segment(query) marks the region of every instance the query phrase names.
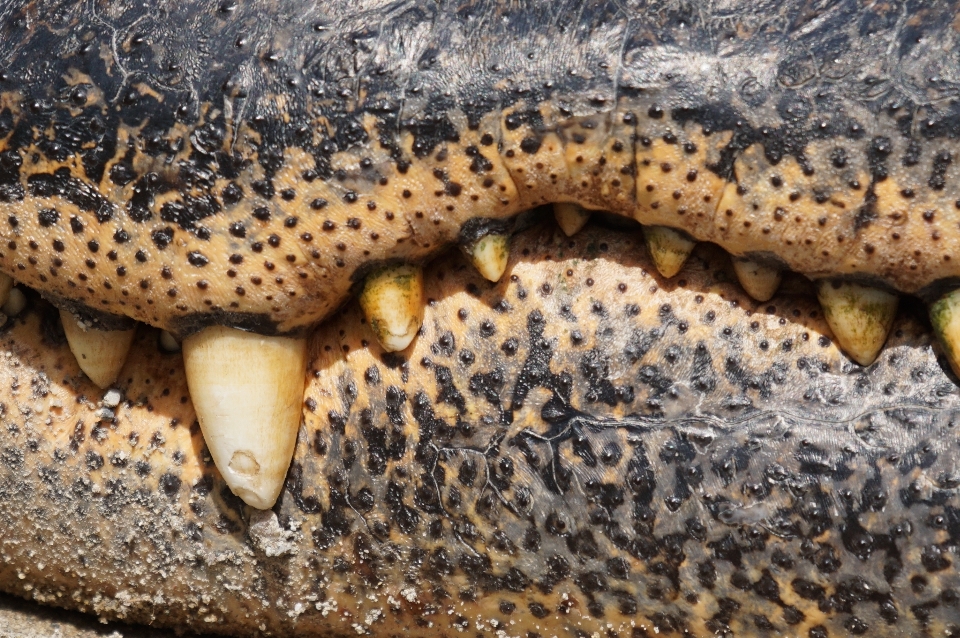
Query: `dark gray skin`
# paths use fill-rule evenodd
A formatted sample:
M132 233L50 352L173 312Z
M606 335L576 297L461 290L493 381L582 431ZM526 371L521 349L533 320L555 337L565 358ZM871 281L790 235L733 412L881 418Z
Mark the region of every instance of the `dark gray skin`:
M102 422L53 322L28 315L4 342L16 354L2 381L6 429L0 437L0 524L5 533L0 589L113 618L241 635L452 634L616 635L960 635L955 555L960 540L956 440L957 389L937 361L920 301L908 303L878 364L862 369L841 356L810 297L782 297L758 306L739 291L720 252L702 252L675 282L660 280L629 231L564 240L543 229L517 241L511 274L527 263L540 268L494 286L454 262L427 286L437 303L412 354L382 355L352 309L317 334L301 439L277 512L280 537L265 537L204 456L178 359L156 355L146 336L121 383L131 403ZM149 9L124 5L4 8L0 175L0 267L58 304L112 321L135 319L182 334L219 322L271 334L304 331L340 307L368 269L386 260L420 261L534 205L563 199L681 230L727 249L811 276L852 277L933 298L956 277L957 142L955 5L935 2L921 7L744 3L726 8L545 3L516 10L488 5L233 5L229 3ZM624 265L590 284L587 270L607 261ZM325 349L355 356L338 370Z

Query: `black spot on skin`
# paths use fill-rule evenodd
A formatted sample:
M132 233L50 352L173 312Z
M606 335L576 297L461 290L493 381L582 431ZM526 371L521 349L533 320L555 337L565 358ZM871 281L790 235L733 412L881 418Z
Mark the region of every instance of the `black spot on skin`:
M952 155L949 151L941 150L934 158L930 177L928 181L930 188L936 191L940 191L944 189L946 185L946 172L952 161Z
M199 221L217 213L222 209L216 199L211 196L204 195L198 197L186 196L180 201L167 202L161 207L160 216L163 221L177 224L181 229L188 230L194 229Z
M224 206L231 207L240 202L243 198L243 189L235 183L231 182L221 191L221 196Z
M40 173L32 175L28 178L28 184L31 194L40 198L60 197L73 204L82 210L94 214L98 222L103 223L112 218L114 213L114 206L90 186L78 179L71 176L68 168L60 168L52 174L46 173Z
M169 245L173 238L174 231L170 226L162 229L154 231L151 236L154 243L161 250L165 248Z
M197 251L193 251L187 254L188 262L192 265L196 267L201 267L206 266L209 261L209 259L201 253Z
M251 188L261 197L268 200L272 199L275 193L275 188L271 180L257 180L251 183Z
M182 483L180 478L170 473L165 473L160 477L159 482L160 488L167 497L172 499L176 497L180 490Z
M886 137L880 136L873 139L870 144L867 155L869 168L875 182L879 182L886 179L888 175L888 170L886 165L886 161L893 149L891 140Z
M59 219L59 213L54 209L44 209L38 212L38 222L41 227L49 227L55 225Z
M521 141L520 146L522 151L528 154L534 154L538 152L542 143L541 138L531 137L526 137Z

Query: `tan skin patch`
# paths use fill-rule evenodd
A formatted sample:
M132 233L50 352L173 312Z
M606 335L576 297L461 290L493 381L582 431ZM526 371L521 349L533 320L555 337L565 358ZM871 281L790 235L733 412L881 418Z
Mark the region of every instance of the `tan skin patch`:
M0 247L0 266L26 285L110 312L176 331L183 316L234 312L260 314L282 333L315 324L343 303L358 267L387 258L419 263L459 238L461 224L475 217L506 218L537 204L573 200L591 209L606 209L648 224L671 226L719 244L734 254L770 253L794 270L813 276L859 273L875 275L908 292L955 272L954 200L960 199L956 162L942 161L943 188L925 188L923 183L944 151L932 143L922 147L912 168L902 165L907 142L894 139L885 157L887 178L873 183L874 209L864 210L872 177L865 158L871 140L809 142L803 165L792 155L772 165L759 144L744 150L732 165L738 183L726 183L712 171L731 133L704 132L698 125L677 123L664 108L646 104L636 113L624 97L614 110L599 108L572 116L550 104L518 104L482 118L472 130L462 112L448 113L460 140L440 142L424 155L410 132L400 136L401 162L391 157L389 149L371 143L330 156L331 178L316 175L313 156L288 147L270 182L259 162L260 135L242 120L229 118L222 138L198 136L197 130L214 122L222 109L202 104L200 121L191 129L177 122L158 142L170 152L151 156L136 128L120 129L116 153L99 184L90 186L78 161L51 162L37 149L19 150L20 182L27 194L23 202L0 204L0 216L17 218ZM198 144L209 152L236 153L246 164L237 179L213 178L213 187L185 187L180 176ZM102 194L114 215L102 224L70 194L34 197L30 175L54 173L67 168L79 188ZM127 204L146 188L144 178L158 186L133 209ZM43 226L35 220L44 210L57 210L59 221ZM112 176L123 161L133 168L129 182ZM378 137L377 122L368 116L362 123L370 140ZM210 212L191 217L204 205Z
M726 185L717 210L720 237L727 244L745 244L758 233L757 250L785 256L786 262L794 269L801 258L805 266L817 261L824 264L838 261L851 251L854 245L852 225L839 212L858 209L863 203L864 185L853 191L848 185L832 184L819 185L806 176L803 169L793 157L785 158L773 168L763 156L763 149L757 145L746 150L736 162L735 169L739 183ZM855 171L850 179L862 185L868 177L865 171Z
M844 554L838 526L825 529L813 542L814 561L839 551L839 571L820 572L797 538L767 535L778 507L808 507L775 479L770 496L760 496L771 458L792 469L795 449L873 449L856 437L887 437L883 394L873 393L853 404L829 402L836 392L857 393L859 375L851 375L802 279L789 277L779 298L758 305L740 292L725 254L699 247L681 277L671 281L656 275L639 235L586 230L571 240L552 227L518 235L508 274L500 284L488 284L456 253L426 271L424 329L408 353L384 354L355 303L313 335L310 343L302 429L288 483L277 509L297 554L277 559L249 551L247 513L226 493L195 426L179 356L158 353L155 331L142 329L120 383L127 399L115 410L116 422L97 416L99 391L82 378L66 346L44 341L36 313L17 320L3 343L12 353L0 373L8 427L0 436L2 486L14 462L29 491L13 493L4 512L5 545L0 580L22 595L53 604L66 604L57 592L71 592L70 604L105 616L202 629L214 618L217 630L247 636L263 623L270 631L322 635L368 626L373 634L434 635L466 624L478 631L556 632L558 627L592 631L666 628L663 610L683 609L688 630L708 636L710 619L737 601L728 626L749 635L758 616L802 634L817 625L840 626L846 616L823 611L794 580L800 577L831 593L838 582L883 565ZM698 519L705 528L684 542L673 585L666 548L651 556L620 550L602 531L604 488L623 483L638 450L644 450L654 484L650 518L635 522L630 495L613 513L634 538L664 539ZM907 402L945 380L936 376L917 384L903 372L927 361L929 336L919 322L900 317L887 350L899 356L865 374L869 384L893 384L892 395ZM486 591L458 561L474 554L488 556L497 575L515 568L541 583L550 560L563 556L571 572L547 588L520 580L499 591ZM742 554L740 570L715 556L715 543L736 529L764 548ZM731 415L731 398L750 406L738 428L761 427L745 438L715 439L716 412ZM891 500L886 508L861 517L861 525L882 535L894 521L920 515ZM876 465L890 493L918 476L902 476L885 452ZM89 505L83 518L57 501L60 486L85 485L73 503ZM549 352L548 375L521 380L535 352ZM558 391L581 421L544 421L557 407ZM863 463L837 489L872 481L874 464ZM815 368L771 365L770 352L786 351ZM551 492L543 482L553 458L566 493ZM898 606L912 605L911 588L897 588ZM927 526L916 526L912 546L927 544ZM720 494L725 500L717 520L705 513ZM733 359L756 384L728 373ZM633 419L643 426L634 430L604 426ZM676 472L687 477L689 496L677 491ZM752 460L726 456L731 441ZM698 344L708 344L709 363L697 362ZM788 610L768 598L772 581ZM906 572L908 577L919 557L905 552ZM610 591L588 594L593 582L606 582ZM943 395L941 409L956 403L955 395ZM526 537L532 520L540 540ZM31 548L43 548L43 568ZM819 414L816 428L803 420Z
M698 236L715 227L714 217L725 182L706 167L716 160L713 155L729 141L729 135L715 134L708 137L696 126L685 127L640 115L645 123L636 143L637 193L637 210L634 217L643 223L671 226Z

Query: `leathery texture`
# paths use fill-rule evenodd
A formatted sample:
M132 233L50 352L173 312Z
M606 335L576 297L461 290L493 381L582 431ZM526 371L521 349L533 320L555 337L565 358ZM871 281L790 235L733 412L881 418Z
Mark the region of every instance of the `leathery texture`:
M718 6L545 2L516 7L502 3L234 2L208 3L30 3L0 7L0 270L33 289L30 312L5 324L0 461L0 588L24 596L113 618L241 635L443 634L580 635L958 635L955 388L916 299L905 298L878 362L855 366L834 344L879 349L900 291L938 302L934 322L956 369L957 295L959 224L956 3L736 2ZM139 321L167 330L164 347L212 325L312 341L299 441L280 500L271 510L252 510L230 494L204 448L179 355L158 353L155 334L145 327L117 384L127 400L117 405L79 373L49 301L68 319L122 333ZM542 227L517 239L501 283L491 284L453 256L426 272L426 319L412 347L385 354L349 298L377 273L424 263L454 243L470 253L495 236L501 258L518 214L555 201L628 217L614 233L591 230L571 240ZM631 219L644 224L679 268L693 240L712 242L769 279L787 272L780 295L760 305L743 296L724 253L703 245L671 281L656 275ZM810 293L808 279L821 279L819 291L871 288L842 309L848 323L833 336ZM883 328L858 331L849 318L870 319Z
M777 298L761 305L744 295L722 250L700 245L680 277L666 281L651 267L640 233L589 228L570 239L553 226L536 226L516 237L507 275L498 285L487 282L456 251L426 272L424 328L407 353L384 353L372 339L355 302L313 334L299 443L279 504L265 514L245 507L225 487L206 453L187 393L180 356L158 352L155 333L142 331L121 377L127 399L108 414L95 401L101 392L81 375L56 327L55 312L40 301L3 331L3 430L0 437L1 586L5 591L111 618L234 635L558 635L789 635L808 636L957 634L960 581L954 565L960 528L955 423L960 395L938 362L923 312L902 308L880 361L866 369L853 364L835 346L807 281L789 277Z
M310 327L341 305L364 274L383 261L421 262L448 244L473 240L491 224L548 201L571 201L714 241L734 254L816 277L850 277L912 293L952 285L958 273L957 103L952 93L960 67L953 3L931 2L909 7L841 2L820 8L800 2L737 2L723 8L542 1L516 9L494 2L383 6L377 2L223 2L205 3L29 4L4 8L0 124L0 269L72 309L128 317L184 335L214 323L280 334Z

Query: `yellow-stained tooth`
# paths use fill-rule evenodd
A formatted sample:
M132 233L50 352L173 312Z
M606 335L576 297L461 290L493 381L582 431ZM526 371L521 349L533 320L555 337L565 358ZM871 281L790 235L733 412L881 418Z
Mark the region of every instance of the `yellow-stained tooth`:
M960 376L960 289L948 293L932 304L929 311L932 325L935 333L955 374Z
M306 339L260 335L222 326L207 327L183 340L183 355L188 386L206 444L217 467L230 489L247 504L258 509L271 509L280 493L293 453L300 424L306 371Z
M483 236L474 242L462 248L474 266L483 277L492 282L498 282L508 264L510 239L509 235L489 233Z
M83 325L70 313L61 309L60 316L70 350L74 355L82 371L100 388L107 388L116 380L125 362L135 334L135 329L125 330L103 330Z
M842 350L860 365L869 365L874 362L887 338L897 311L898 301L897 295L871 286L850 282L819 280L816 285L818 298L823 309L824 315Z
M747 293L754 299L761 302L767 301L773 297L779 286L783 275L780 270L749 259L739 258L733 258L734 270L741 285Z
M559 226L568 237L572 236L579 232L589 220L591 215L591 211L584 209L580 204L565 202L563 203L553 203L554 216Z
M26 306L27 300L23 292L18 287L13 287L9 292L6 302L0 306L0 311L9 317L13 317L18 315L23 311Z
M697 243L680 231L664 226L645 226L643 231L647 246L656 267L663 276L669 278L677 274L681 269Z
M394 265L381 268L367 276L359 300L365 316L382 347L389 352L404 350L412 342L421 325L423 313L423 281L422 270L419 266L407 265Z

